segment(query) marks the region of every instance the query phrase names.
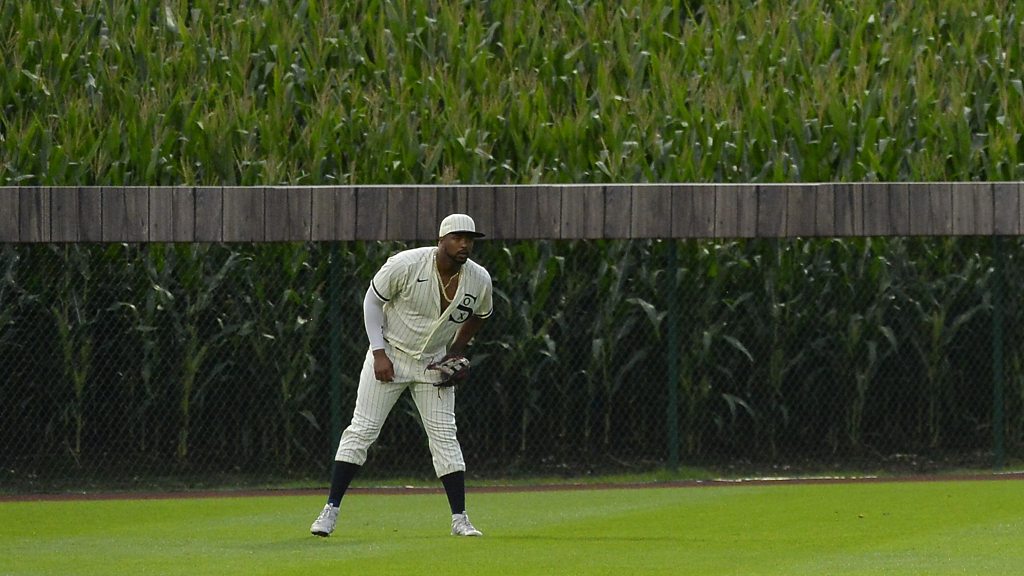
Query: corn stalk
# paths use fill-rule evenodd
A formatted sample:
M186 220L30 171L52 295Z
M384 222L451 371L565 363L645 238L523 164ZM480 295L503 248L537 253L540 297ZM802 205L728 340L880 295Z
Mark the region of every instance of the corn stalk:
M63 415L65 420L71 427L71 438L66 440L68 450L78 465L82 463L82 444L85 427L85 407L87 388L93 361L94 336L91 330L97 318L97 312L93 310L92 293L91 262L85 249L77 246L66 246L60 249L65 266L54 295L56 302L49 308L55 325L65 379L70 388L70 401L65 404Z
M896 284L898 298L907 304L912 314L907 319L910 324L908 334L909 342L923 371L923 391L924 408L919 414L918 428L928 438L928 445L933 448L940 446L943 428L954 408L952 401L954 387L963 384L955 380L951 368L951 355L963 329L972 323L976 317L991 308L988 295L984 290L989 275L979 255L962 252L953 248L952 241L947 239L936 243L942 250L923 243L925 253L918 257L909 254L897 271L902 280ZM924 263L919 267L912 266L916 262Z
M174 254L175 276L180 292L179 296L165 302L175 340L182 343L177 361L178 412L179 416L176 455L180 464L188 463L192 421L197 399L201 399L206 387L218 381L218 376L228 365L228 360L221 358L211 366L206 360L210 352L229 339L238 328L224 321L218 298L223 290L230 290L230 286L226 286L235 270L244 261L238 253L232 252L220 261L216 260L209 247L203 245L175 246Z

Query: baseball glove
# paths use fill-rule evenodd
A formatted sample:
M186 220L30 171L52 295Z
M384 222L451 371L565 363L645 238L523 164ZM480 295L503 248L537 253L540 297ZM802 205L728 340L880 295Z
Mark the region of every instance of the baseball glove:
M437 387L445 387L454 386L462 383L468 378L470 363L469 359L463 356L456 354L448 354L438 361L431 364L426 368L441 371L442 381L433 385Z

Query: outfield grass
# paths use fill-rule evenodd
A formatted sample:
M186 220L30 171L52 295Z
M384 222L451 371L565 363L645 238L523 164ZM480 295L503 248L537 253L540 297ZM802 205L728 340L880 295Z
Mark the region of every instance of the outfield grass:
M441 494L389 495L351 494L345 501L338 531L329 539L314 538L306 530L322 504L322 496L276 496L189 499L22 502L0 503L0 575L215 574L221 576L261 574L441 574L446 575L625 574L834 574L1010 574L1024 566L1024 504L1019 480L886 483L795 484L492 493L471 494L471 517L486 536L475 540L449 537L445 498Z

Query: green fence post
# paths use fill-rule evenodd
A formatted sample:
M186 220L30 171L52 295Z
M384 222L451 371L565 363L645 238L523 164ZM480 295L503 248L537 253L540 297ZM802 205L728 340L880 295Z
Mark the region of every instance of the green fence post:
M676 245L677 241L673 239L668 241L668 251L666 273L668 285L667 294L667 310L668 316L667 339L668 385L667 420L668 464L670 470L677 471L679 464L678 379L679 351L679 307Z
M1004 369L1003 365L1004 355L1003 324L1004 304L1003 300L1004 262L1001 246L1002 240L1000 236L993 236L993 255L994 265L992 282L993 356L993 414L992 418L994 466L995 470L1001 470L1005 463L1004 428Z
M336 443L340 436L342 424L341 408L342 332L341 296L342 292L343 270L340 242L331 243L328 286L330 339L330 391L331 433L332 441Z

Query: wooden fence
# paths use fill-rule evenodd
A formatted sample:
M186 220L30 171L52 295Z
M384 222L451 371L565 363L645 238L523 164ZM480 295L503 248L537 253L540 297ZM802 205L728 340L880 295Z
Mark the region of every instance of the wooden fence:
M476 219L478 228L494 239L703 238L893 236L1020 235L1024 229L1024 215L1021 208L1024 185L1016 182L960 182L946 183L691 184L448 186L228 187L0 187L0 242L247 242L435 239L438 221L450 212L466 212Z

